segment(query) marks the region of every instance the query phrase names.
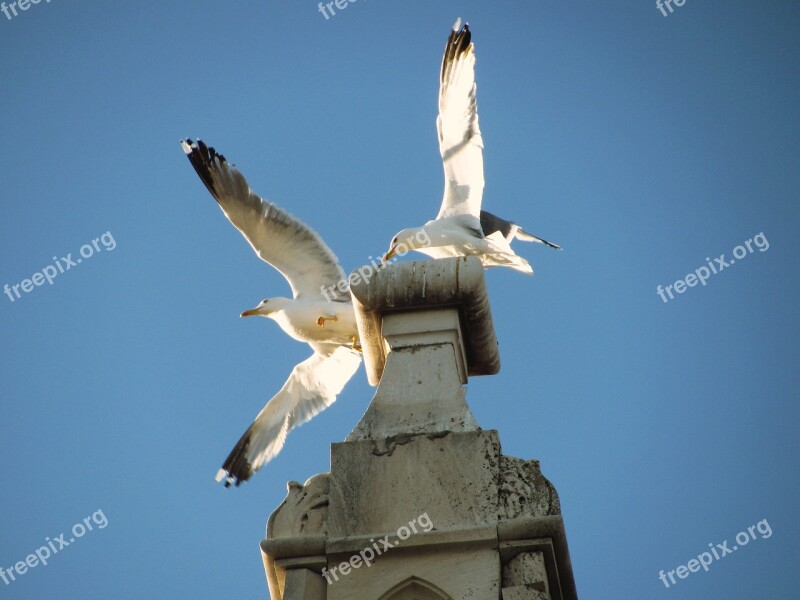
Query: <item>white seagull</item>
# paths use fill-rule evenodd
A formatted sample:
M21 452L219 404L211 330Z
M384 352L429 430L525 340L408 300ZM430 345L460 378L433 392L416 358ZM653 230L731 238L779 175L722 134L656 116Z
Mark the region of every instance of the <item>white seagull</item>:
M181 144L196 171L229 220L242 234L260 258L278 270L288 280L294 298L267 298L240 316L261 316L273 319L290 337L309 344L314 352L312 356L295 366L282 388L266 405L235 446L216 476L218 482L224 479L226 487L246 480L281 450L290 431L331 405L360 365L356 322L349 292L345 293L347 279L335 255L316 232L286 211L252 192L244 176L221 155L201 141L183 140Z
M437 130L445 177L444 195L439 213L436 218L422 226L404 229L395 235L383 260L387 261L397 253L413 249L435 258L470 255L477 255L485 267L504 266L529 274L534 271L525 259L516 255L510 245L513 239L541 243L556 249L561 247L525 232L516 224L481 210L484 183L482 149L483 143L478 121L475 76L475 55L468 23L462 27L458 18L446 44L441 67Z

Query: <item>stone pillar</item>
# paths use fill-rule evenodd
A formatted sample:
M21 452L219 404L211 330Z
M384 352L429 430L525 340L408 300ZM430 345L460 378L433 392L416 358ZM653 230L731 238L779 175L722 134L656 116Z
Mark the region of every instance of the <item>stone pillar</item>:
M465 400L467 377L498 372L499 358L482 268L477 258L456 258L392 265L378 272L371 282L354 285L352 291L368 379L378 389L364 416L344 442L331 445L331 472L312 477L303 485L291 482L287 498L269 518L267 537L261 545L272 600L418 600L422 599L567 600L577 599L556 489L540 472L538 461L526 461L502 455L498 432L480 430Z

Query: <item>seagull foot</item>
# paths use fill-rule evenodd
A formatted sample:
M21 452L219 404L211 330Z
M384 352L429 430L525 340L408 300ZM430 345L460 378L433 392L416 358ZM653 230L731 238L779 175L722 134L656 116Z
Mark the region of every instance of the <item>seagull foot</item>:
M351 349L356 350L354 351L362 352L362 346L359 339L358 340L358 336L353 336L351 337L352 343Z
M318 327L324 328L325 326L325 322L328 321L334 321L334 322L338 321L338 317L334 316L330 317L321 316L317 319L316 323Z

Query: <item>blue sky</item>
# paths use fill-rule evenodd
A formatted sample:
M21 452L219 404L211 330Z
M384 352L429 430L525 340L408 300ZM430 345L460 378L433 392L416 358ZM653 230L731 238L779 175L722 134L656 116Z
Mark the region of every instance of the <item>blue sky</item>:
M476 46L479 113L485 143L486 207L565 247L563 253L528 244L517 248L537 269L534 278L499 269L486 273L503 364L499 375L471 380L467 397L481 426L499 430L505 454L537 459L560 493L578 590L587 599L795 598L800 527L794 501L800 494L798 439L798 185L800 181L800 10L793 2L688 1L665 18L652 2L484 2L359 0L326 21L313 1L95 3L54 0L0 20L0 193L0 284L12 286L84 249L82 262L14 299L0 294L0 449L5 473L0 503L0 567L9 568L41 546L99 511L108 520L0 590L0 597L218 598L267 596L258 546L268 515L285 496L285 483L328 470L330 442L341 441L358 421L373 394L361 369L333 407L291 434L283 452L244 486L232 491L213 484L215 471L256 413L308 351L268 321L237 317L264 297L289 293L283 278L259 261L219 211L178 146L180 137L202 137L244 171L254 189L316 227L349 271L385 250L392 234L436 215L443 181L434 128L438 67L449 27L458 15L470 22ZM764 519L773 531L667 589L657 577ZM665 303L656 292L760 234L770 243Z

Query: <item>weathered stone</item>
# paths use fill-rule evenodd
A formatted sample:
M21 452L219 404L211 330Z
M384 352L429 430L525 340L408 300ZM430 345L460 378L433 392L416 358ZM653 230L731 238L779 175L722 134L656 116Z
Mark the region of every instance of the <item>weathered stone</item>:
M369 382L375 386L380 381L388 351L382 335L383 317L388 314L426 309L452 307L457 309L462 326L468 375L497 374L501 365L482 265L476 256L435 260L428 260L389 265L379 270L371 280L356 281L350 286L364 354L365 368Z
M367 411L351 434L347 437L347 441L370 439L383 439L400 434L438 433L448 431L475 431L479 427L465 400L465 389L460 381L454 346L450 343L434 342L399 348L388 355L383 379Z
M268 538L275 538L326 533L326 522L328 513L330 478L329 472L311 476L304 485L294 481L287 483L287 496L269 518L267 529Z
M547 592L547 574L542 552L525 552L518 555L506 564L503 569L503 578L502 576L503 587L525 586L545 592Z
M500 598L499 561L496 551L491 549L468 549L446 552L426 550L421 548L414 552L404 552L399 548L378 558L370 567L362 566L329 585L327 600L388 600L425 598L453 600L482 600ZM419 592L424 589L427 595L414 596L405 595L413 591ZM349 557L341 557L342 562ZM332 559L331 565L338 563Z
M551 596L544 592L525 586L515 586L515 587L502 588L502 600L551 600Z
M351 442L332 445L331 466L330 510L328 528L329 536L341 536L393 531L425 512L437 529L484 525L496 522L500 447L496 430L430 435L398 436L386 440Z
M541 473L539 460L526 460L503 455L501 461L500 504L499 520L503 520L526 516L535 516L556 515L560 514L560 503L556 489Z
M480 431L466 403L464 385L468 375L495 372L499 365L481 265L475 258L408 263L381 270L370 284L352 286L369 380L380 385L364 417L345 442L331 445L331 472L313 477L304 484L290 483L288 496L269 519L268 538L260 543L272 600L577 600L558 496L536 461L502 456L497 431Z
M327 585L322 576L318 573L307 569L302 568L287 570L286 574L283 600L326 600L327 596Z
M402 582L381 596L380 600L450 600L450 596L440 589L427 582L413 576Z

